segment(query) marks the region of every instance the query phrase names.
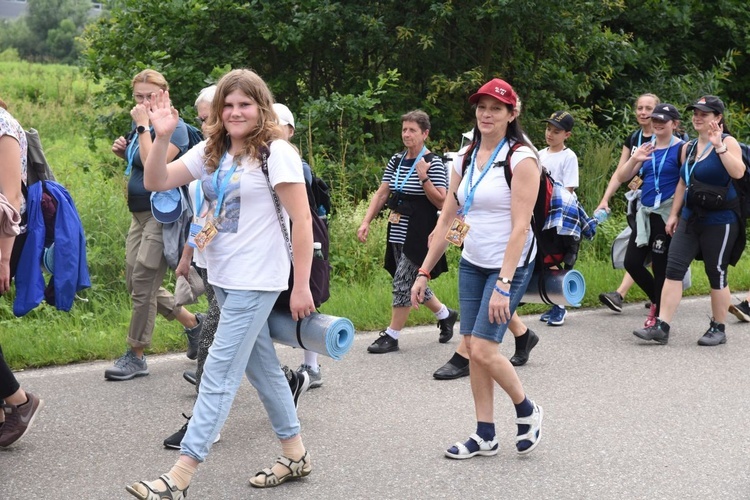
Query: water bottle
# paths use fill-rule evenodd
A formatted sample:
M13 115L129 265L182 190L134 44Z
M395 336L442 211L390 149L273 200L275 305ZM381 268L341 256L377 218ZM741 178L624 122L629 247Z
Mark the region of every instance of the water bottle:
M314 242L313 249L314 249L313 256L315 258L323 260L324 256L322 250L322 243L320 242Z
M609 216L609 211L603 208L600 208L593 213L594 217L598 222L600 224L604 222Z

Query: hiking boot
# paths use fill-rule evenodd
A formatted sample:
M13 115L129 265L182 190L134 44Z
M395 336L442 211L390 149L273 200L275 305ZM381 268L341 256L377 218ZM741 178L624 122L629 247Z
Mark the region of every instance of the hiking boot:
M305 364L301 364L296 371L299 373L303 371L307 373L310 379L310 383L309 388L311 389L319 387L323 385L321 370L319 365L317 372L313 370L310 365Z
M738 318L741 322L750 322L750 306L747 300L744 300L736 305L730 305L728 311Z
M447 318L438 321L437 325L440 330L439 339L439 343L446 343L452 339L453 335L453 329L456 322L458 318L458 312L449 308L448 307L449 314Z
M189 328L185 327L183 332L187 335L188 345L186 355L190 360L194 360L197 358L200 336L205 315L201 313L196 313L195 316L197 322L196 326Z
M664 345L668 343L669 335L668 327L665 329L666 324L657 318L656 317L655 324L649 327L645 327L642 329L632 331L634 335L644 340L653 340L660 344Z
M197 378L196 371L193 371L187 370L183 372L183 378L189 383L193 385L197 385Z
M726 340L725 328L724 324L720 324L711 319L709 328L701 338L696 342L701 346L715 346L726 343L727 339Z
M3 404L1 406L5 419L4 423L0 429L0 447L6 447L12 444L24 436L31 427L40 409L44 406L44 401L29 392L26 392L27 402L21 405Z
M602 293L599 296L600 302L605 305L613 311L618 312L618 313L622 312L623 298L617 291L612 291L614 292Z
M647 319L644 324L644 328L648 328L654 326L656 323L656 306L652 304L650 307L649 313Z
M105 379L118 381L129 380L138 376L145 376L149 374L145 354L142 359L135 356L132 351L128 350L125 354L115 361L114 367L105 370Z
M181 442L185 435L188 427L189 422L191 418L183 413L182 415L187 421L178 431L171 435L162 442L165 448L181 450ZM220 434L217 435L213 443L217 443L220 439Z
M564 320L567 313L567 310L563 307L556 305L554 305L550 312L550 316L547 322L547 326L561 326L564 324Z
M290 369L288 366L284 365L282 369L287 379L291 392L292 392L295 408L298 409L299 400L301 395L309 389L310 385L310 377L307 372L296 372Z
M367 349L368 352L377 354L382 353L386 353L399 350L398 339L395 339L386 333L386 329L380 332L380 335Z

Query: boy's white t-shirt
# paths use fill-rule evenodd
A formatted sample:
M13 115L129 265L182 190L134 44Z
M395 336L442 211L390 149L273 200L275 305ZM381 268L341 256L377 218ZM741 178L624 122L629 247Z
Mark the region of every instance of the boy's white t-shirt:
M210 284L228 289L274 291L287 290L290 267L290 257L277 215L276 209L259 159L243 157L228 183L219 213L216 218L217 193L223 184L226 175L232 167L233 158L226 154L222 159L217 174L206 172L204 162L205 140L194 147L180 158L194 177L202 181L202 187L208 206L207 219L213 221L219 232L204 250ZM271 143L268 164L270 182L274 187L280 183L305 183L300 156L286 140L276 140ZM281 207L284 223L289 233L289 220L286 211Z
M197 179L189 183L188 189L190 198L190 201L194 211L194 215L191 223L196 223L202 226L205 222L205 215L208 209L208 204L205 199L203 191L201 186L198 199L196 195L199 185L203 186L201 181ZM193 261L197 267L204 269L207 267L206 260L203 251L197 248L193 248ZM199 209L201 213L198 213Z
M510 147L506 144L499 152L492 166L476 189L473 201L464 221L471 226L464 241L462 257L472 264L482 268L497 269L502 268L505 251L511 234L511 193L505 178L504 169L497 164L506 158ZM519 162L529 157L537 162L537 157L529 147L524 145L520 147L511 155L510 168L514 170ZM532 249L533 233L530 227L518 267L524 266L525 261L535 259L536 247ZM467 158L467 169L459 185L457 194L459 205L464 206L471 158ZM464 153L459 155L454 163L454 171L460 176ZM472 182L474 186L482 173L474 166Z
M577 156L571 149L566 147L562 151L551 153L547 147L539 152L539 157L542 164L550 173L554 180L566 188L571 187L576 189L579 185L579 170Z

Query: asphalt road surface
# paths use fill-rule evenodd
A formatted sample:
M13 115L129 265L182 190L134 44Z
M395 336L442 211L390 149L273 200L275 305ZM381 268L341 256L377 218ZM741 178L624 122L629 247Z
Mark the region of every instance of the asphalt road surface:
M300 498L305 499L421 499L444 498L562 499L750 499L750 324L740 324L731 314L727 322L728 343L714 348L696 346L696 342L708 326L709 303L707 297L683 301L666 347L638 340L630 332L645 321L646 311L641 304L628 305L619 316L604 308L570 312L563 327L548 327L533 317L523 318L541 337L527 365L518 369L528 395L544 408L543 438L538 448L525 458L515 455L513 409L509 399L498 389L494 412L501 450L496 456L457 461L444 458L443 450L476 430L469 380L436 381L431 374L453 354L458 335L449 344L439 345L437 327L412 328L401 334L401 351L377 356L365 351L378 333L358 333L351 351L341 362L321 357L325 385L302 395L299 413L305 443L312 456L313 471L309 477L264 491L249 487L248 477L270 464L281 451L253 388L244 381L218 442L195 476L188 499ZM185 423L180 412L191 412L195 389L182 379L182 371L195 366L182 354L148 357L151 375L126 382L106 382L102 376L110 361L18 372L23 387L45 399L46 405L30 432L13 446L0 450L0 499L128 499L125 486L139 480L151 480L168 471L180 452L162 448L162 440ZM301 352L279 346L280 359L295 367L301 362ZM500 352L511 356L514 344L509 335Z

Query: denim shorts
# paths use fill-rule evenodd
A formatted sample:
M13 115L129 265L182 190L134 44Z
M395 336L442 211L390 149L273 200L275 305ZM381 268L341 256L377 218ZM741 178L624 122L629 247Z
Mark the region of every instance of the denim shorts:
M500 271L500 269L489 269L475 266L462 258L459 263L459 299L461 316L460 331L461 335L470 335L499 343L501 343L509 323L490 323L489 318L489 302ZM527 289L534 267L534 260L525 267L517 267L513 277L510 292L510 314L514 313Z

